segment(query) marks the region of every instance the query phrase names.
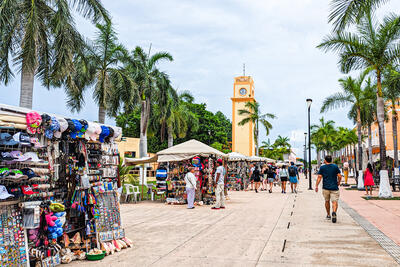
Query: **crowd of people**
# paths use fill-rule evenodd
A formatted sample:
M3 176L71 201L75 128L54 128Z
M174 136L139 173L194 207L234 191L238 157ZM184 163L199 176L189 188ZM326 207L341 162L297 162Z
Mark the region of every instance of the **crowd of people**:
M274 164L268 165L260 165L252 164L250 169L249 178L249 185L245 185L245 190L253 190L258 194L258 190L265 191L272 193L275 186L280 184L281 188L281 193L286 194L287 183L290 182L291 193L297 193L297 185L300 178L299 173L303 172L303 168L297 168L293 162L288 165L283 165L280 167L275 166Z

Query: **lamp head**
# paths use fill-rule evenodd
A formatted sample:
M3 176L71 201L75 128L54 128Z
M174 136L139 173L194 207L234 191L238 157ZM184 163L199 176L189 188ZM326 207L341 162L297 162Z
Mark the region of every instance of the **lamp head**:
M306 100L308 108L310 108L310 107L312 103L312 98L311 100L310 98Z
M304 135L307 136L307 132L305 132Z

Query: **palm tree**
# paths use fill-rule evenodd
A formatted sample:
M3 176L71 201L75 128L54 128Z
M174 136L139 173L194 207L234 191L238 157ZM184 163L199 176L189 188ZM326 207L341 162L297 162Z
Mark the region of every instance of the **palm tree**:
M328 19L330 23L332 22L334 26L334 31L343 30L350 25L355 23L359 23L362 18L379 7L385 3L389 0L331 0L331 12Z
M274 143L274 146L279 147L285 148L289 151L291 147L290 142L289 144L290 139L287 137L283 137L280 135L278 135L278 136Z
M88 45L84 53L77 56L74 62L76 67L72 75L72 79L66 79L64 83L68 97L67 105L74 111L79 112L84 104L84 92L90 88L94 88L93 97L98 106L98 121L103 124L105 121L106 112L116 115L118 109L120 104L120 98L124 96L121 92L133 89L135 85L133 79L131 79L128 72L121 66L127 56L127 51L122 45L117 43L117 36L110 22L104 24L96 24L97 32L93 45ZM131 98L127 98L126 102L135 100Z
M158 70L157 68L157 64L164 60L173 61L173 57L167 52L159 52L152 55L150 53L150 48L147 54L142 48L138 46L131 53L130 58L125 67L128 69L136 84L135 90L128 90L127 95L137 95L139 98L141 109L140 136L139 155L141 157L147 157L147 134L150 116L151 112L152 98L157 95L163 95L159 90L169 90L169 86L166 86L169 80L167 74ZM128 102L125 107L126 111L132 110L133 106L129 106Z
M108 21L108 14L99 0L87 0L73 1L61 0L57 1L43 0L39 1L9 0L0 0L0 81L7 85L14 76L10 66L11 62L16 64L21 72L20 101L20 106L31 109L32 105L34 79L38 78L47 88L60 85L60 81L67 77L74 69L73 59L76 52L80 50L84 45L83 39L76 29L71 11L73 7L86 18L90 18L95 22L102 18Z
M311 128L311 139L312 143L316 148L317 152L317 156L318 166L320 166L321 158L321 152L331 152L333 151L334 141L336 134L336 130L334 126L335 122L331 120L327 121L322 117L320 120L320 124L318 125L312 125Z
M259 125L260 121L261 123L264 127L266 131L266 135L268 136L272 128L272 124L266 119L268 118L273 119L277 117L273 114L269 113L263 114L261 114L260 106L258 102L246 102L245 107L247 109L240 109L238 112L240 116L246 116L237 125L242 126L247 124L251 122L255 124L254 131L254 136L256 147L256 154L258 157L259 153L258 141L259 131Z
M338 80L343 91L334 94L330 96L325 99L321 108L321 113L326 112L327 110L339 108L348 105L352 105L347 117L351 117L353 109L356 114L355 120L357 125L358 139L358 148L359 170L362 170L362 128L361 111L365 103L369 100L373 98L374 94L370 81L366 84L367 86L363 87L364 80L366 76L367 72L363 72L357 79L354 79L350 76L346 78Z
M384 83L386 100L390 103L389 109L391 109L392 117L392 130L393 134L394 154L394 167L398 169L398 137L397 124L398 120L397 109L400 104L400 90L399 92L400 84L400 73L396 70L392 68L386 71L385 74L386 78Z
M390 66L399 61L399 50L398 39L400 32L400 18L394 15L386 16L382 24L378 25L374 22L370 13L365 16L362 18L359 25L357 25L357 33L345 32L337 32L330 36L326 37L322 43L318 47L327 51L331 50L340 52L339 64L342 72L347 73L352 70L365 69L375 72L377 83L376 94L377 92L377 117L379 129L380 157L382 170L387 170L386 161L385 135L384 124L384 117L385 113L382 86L382 74L388 66Z

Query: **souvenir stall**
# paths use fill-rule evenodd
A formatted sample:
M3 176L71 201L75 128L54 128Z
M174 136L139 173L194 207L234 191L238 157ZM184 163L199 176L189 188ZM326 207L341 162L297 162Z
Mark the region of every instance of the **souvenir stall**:
M247 178L248 180L249 166L246 156L236 152L232 152L228 154L227 175L227 179L226 183L228 190L234 190L239 191L244 189L244 188L245 183Z
M121 128L97 124L83 120L67 119L60 116L0 104L0 223L2 227L0 233L0 266L53 266L79 259L97 259L131 245L131 241L126 238L121 223L117 191L120 184L118 173L119 156L115 139L120 138Z
M186 197L184 177L187 172L189 167L195 167L195 175L197 178L197 188L195 198L197 202L201 201L205 204L212 204L214 201L214 189L212 185L214 172L216 168L216 162L218 158L227 159L227 155L219 151L196 140L191 140L161 151L157 153L158 162L168 163L168 178L170 181L166 199L167 203L180 204L186 203Z

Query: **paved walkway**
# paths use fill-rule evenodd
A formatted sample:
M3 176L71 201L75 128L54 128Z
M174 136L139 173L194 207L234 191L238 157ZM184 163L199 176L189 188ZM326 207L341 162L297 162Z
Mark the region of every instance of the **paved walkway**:
M267 266L399 266L342 208L338 212L338 224L333 224L325 219L322 195L305 189L307 180L302 180L300 194L281 194L277 186L273 194L262 192L257 194L253 192L230 192L230 199L225 210L213 211L208 206L198 207L193 210L188 210L183 206L169 206L158 203L146 203L122 205L123 222L128 237L135 242L134 248L128 249L107 257L99 262L74 262L68 266Z
M400 220L400 200L366 200L362 198L365 194L365 191L351 190L347 190L343 187L341 187L341 199L346 202L349 206L379 229L386 235L399 245L400 245L400 228L399 224ZM373 196L378 196L379 192L377 187L373 192ZM400 197L400 192L393 192L393 196ZM354 178L349 180L355 184Z

